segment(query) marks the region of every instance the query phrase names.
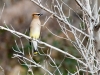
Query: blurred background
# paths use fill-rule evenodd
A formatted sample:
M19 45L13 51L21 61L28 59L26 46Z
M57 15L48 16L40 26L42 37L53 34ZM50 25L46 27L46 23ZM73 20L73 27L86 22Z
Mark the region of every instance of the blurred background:
M0 21L0 25L2 26L6 26L7 25L11 30L12 28L12 27L17 31L23 33L27 35L30 23L32 19L32 13L36 12L43 13L43 17L42 15L40 19L43 25L47 17L52 15L40 8L32 2L29 0L0 0L0 12L1 13L5 2L5 7L3 12L2 15L0 14L1 17ZM2 68L0 70L0 75L3 75L2 67L4 70L5 75L18 75L19 70L21 74L19 75L27 75L27 71L28 69L27 67L20 64L19 65L18 59L12 58L14 53L15 53L12 48L12 47L16 49L17 50L16 44L15 43L15 39L20 49L21 47L21 43L19 38L9 32L2 30L0 30L0 65ZM51 30L54 33L59 36L66 38L66 37L62 32L55 18L52 18L47 22L45 26L42 27L40 40L47 43L59 48L68 52L76 57L80 57L80 55L76 49L74 48L70 42L64 39L59 38L51 34L48 30L48 29ZM64 55L54 50L52 50L51 56L54 60L55 58L56 63L59 65L63 59L65 59L64 60L60 68L60 69L63 73L63 75L66 75L68 71L66 70L68 70L73 73L76 71L76 67L77 63L75 60L68 58ZM79 24L81 23L80 19L76 16L75 11L79 16L82 17L82 14L80 9L74 0L62 0L66 3L72 8L75 12L71 11L73 10L70 11L70 15L69 19L71 22L71 24L78 28L80 28ZM50 63L50 61L47 57L38 55L34 57L34 60L41 63L42 65L44 62L44 60L49 61ZM24 48L26 56L28 56L28 52L29 46L28 40L22 37L21 39L24 46ZM33 68L33 71L35 75L42 75L45 73L39 68ZM66 16L68 16L69 14L69 8L65 6L64 5L63 9ZM46 6L45 3L47 1L48 6L50 6L50 2L51 0L41 0L43 5L44 2L44 6ZM72 35L69 31L68 33L69 37L74 41L74 40L73 33ZM48 47L42 46L45 47L43 51L45 53L47 53ZM49 69L53 70L52 68ZM6 25L4 23L5 21ZM48 28L49 29L45 28L48 27ZM40 48L39 50L41 50ZM57 75L57 73L55 74Z

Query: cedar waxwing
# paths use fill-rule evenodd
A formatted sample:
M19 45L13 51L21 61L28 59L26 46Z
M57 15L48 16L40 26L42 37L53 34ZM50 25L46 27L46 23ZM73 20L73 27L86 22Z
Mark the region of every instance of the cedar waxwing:
M33 13L32 16L32 21L30 25L30 27L29 36L34 39L35 39L35 40L31 41L30 42L31 47L33 48L34 46L33 52L34 50L34 54L37 54L38 49L37 51L37 49L38 45L36 40L37 40L37 38L38 40L40 36L41 24L39 17L43 14L37 13Z

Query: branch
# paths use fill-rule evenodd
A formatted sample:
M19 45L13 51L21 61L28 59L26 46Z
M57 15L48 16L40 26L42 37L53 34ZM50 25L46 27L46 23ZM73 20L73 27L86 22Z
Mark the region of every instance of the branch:
M53 16L62 22L69 26L73 28L84 35L90 38L91 38L90 36L79 29L70 24L69 22L63 19L56 15L53 11L49 10L45 7L39 3L37 2L35 1L37 0L29 0L31 1L37 5L41 8L53 15ZM92 39L93 39L94 38L92 38Z
M65 50L62 50L53 46L41 41L37 40L36 40L38 43L43 44L57 51L59 51L59 52L71 57L73 59L74 59L85 66L86 68L87 66L87 64L86 64L82 61L70 54L66 52L63 51ZM9 29L6 28L2 26L0 26L0 29L8 31L12 33L13 34L15 34L19 36L23 37L27 39L31 39L32 38L28 36L16 31ZM33 40L35 40L34 38Z
M1 19L5 6L5 2L2 10L0 14L0 19Z
M83 4L78 0L75 0L80 7L80 8L84 9L82 10L87 12L86 13L90 16L93 21L95 21L95 18L92 16L90 6L89 8L85 8ZM87 3L89 2L85 2ZM90 4L86 4L88 5Z
M22 58L34 64L39 67L40 67L46 71L51 75L54 75L44 67L37 63L23 56L16 54L15 53L13 58L16 58L14 57L18 58Z

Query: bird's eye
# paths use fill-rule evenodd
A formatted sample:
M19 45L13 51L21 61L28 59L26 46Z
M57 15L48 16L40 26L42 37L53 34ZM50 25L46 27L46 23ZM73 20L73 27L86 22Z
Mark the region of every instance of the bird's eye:
M40 14L36 14L39 16L40 16Z

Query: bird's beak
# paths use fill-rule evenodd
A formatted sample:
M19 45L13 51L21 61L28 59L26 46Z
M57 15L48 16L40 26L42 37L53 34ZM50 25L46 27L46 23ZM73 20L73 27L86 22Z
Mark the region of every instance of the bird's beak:
M40 14L41 17L43 14Z

